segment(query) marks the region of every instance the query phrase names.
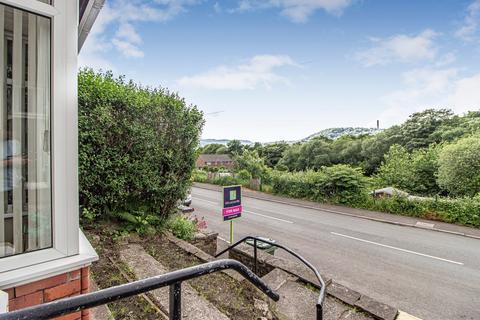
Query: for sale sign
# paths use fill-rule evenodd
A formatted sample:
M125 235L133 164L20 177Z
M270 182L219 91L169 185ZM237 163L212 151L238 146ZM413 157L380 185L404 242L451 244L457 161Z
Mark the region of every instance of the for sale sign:
M224 221L227 221L241 217L242 212L241 197L241 186L228 186L223 188L223 208L222 212Z

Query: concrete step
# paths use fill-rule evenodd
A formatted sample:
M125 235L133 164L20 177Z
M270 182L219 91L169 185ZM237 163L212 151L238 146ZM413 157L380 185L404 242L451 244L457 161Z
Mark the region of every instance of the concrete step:
M107 305L103 305L90 309L91 320L115 320L110 310ZM91 292L94 292L99 290L98 286L95 281L91 278L90 289L91 287Z
M316 304L319 293L306 286L304 283L298 281L298 278L280 269L276 268L262 278L268 285L280 295L280 300L277 302L272 302L272 308L277 317L282 320L293 320L316 319ZM373 319L364 314L334 298L327 296L324 305L324 320L364 320Z
M135 275L137 279L142 279L163 274L168 273L168 269L146 252L141 245L135 244L130 244L120 252L120 257L123 263L127 265ZM201 296L187 283L183 281L182 286L182 311L183 319L193 319L204 320L208 319L215 320L228 320L228 317L219 311L216 307ZM168 314L169 306L169 288L165 287L150 292L154 301L164 313Z

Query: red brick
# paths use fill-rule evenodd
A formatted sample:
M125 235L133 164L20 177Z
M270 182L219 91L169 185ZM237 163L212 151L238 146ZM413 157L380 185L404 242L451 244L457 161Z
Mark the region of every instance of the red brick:
M81 280L82 291L85 290L87 290L88 291L90 287L90 277L88 276L84 277L82 277Z
M15 296L18 297L32 293L37 291L54 287L62 284L67 281L67 274L62 274L53 277L38 281L15 288Z
M9 300L9 310L12 311L40 304L44 303L43 302L43 291L38 291L36 292Z
M55 300L72 295L81 291L81 284L80 280L76 280L69 282L56 287L51 288L44 291L45 292L45 296L44 297L46 302Z
M72 280L76 280L80 278L81 276L81 270L76 270L69 273L69 279Z
M82 278L83 277L89 276L90 270L90 268L89 267L85 267L81 269Z
M88 313L90 314L84 315L82 312L82 318L80 319L85 320L91 320L92 318L92 314Z
M82 314L80 310L79 312L77 312L62 316L53 319L56 320L78 320L82 319Z
M15 297L14 292L14 288L11 288L9 289L2 290L7 293L9 297L9 300L14 298Z

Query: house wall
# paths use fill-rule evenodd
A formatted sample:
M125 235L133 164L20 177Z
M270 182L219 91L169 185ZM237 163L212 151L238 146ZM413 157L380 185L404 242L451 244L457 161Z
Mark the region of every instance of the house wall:
M84 268L61 274L34 282L3 290L9 295L9 300L8 305L9 311L13 311L57 300L62 298L74 296L90 292L90 283L89 266ZM69 320L89 320L91 319L89 310L84 310L54 319Z

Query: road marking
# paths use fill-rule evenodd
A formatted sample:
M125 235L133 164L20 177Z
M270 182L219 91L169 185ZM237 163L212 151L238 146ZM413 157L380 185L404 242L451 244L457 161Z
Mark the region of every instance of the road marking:
M263 217L272 219L283 222L291 224L295 223L294 222L278 218L262 214L246 210L243 211L246 213L247 213L260 216ZM202 201L219 206L219 205L221 205L216 202L211 201L203 199L204 198L194 198L194 199Z
M346 235L334 232L331 232L332 235L340 236L354 240L379 246L403 252L417 255L434 259L459 265L464 265L464 263L454 261L438 257L425 254L409 250L391 246L375 242Z
M291 224L295 223L294 222L278 218L266 215L261 214L246 210L243 211L246 213L247 213L260 216L263 217L272 219L287 223Z
M219 206L220 204L216 202L208 200L206 200L202 198L196 198L194 197L193 199L202 201L212 204Z

